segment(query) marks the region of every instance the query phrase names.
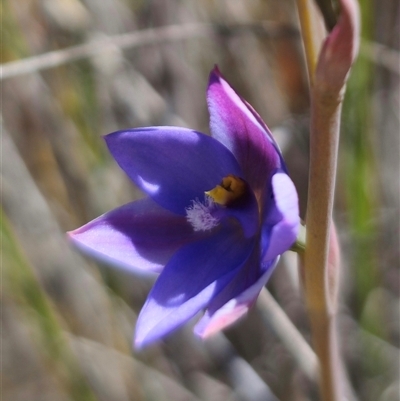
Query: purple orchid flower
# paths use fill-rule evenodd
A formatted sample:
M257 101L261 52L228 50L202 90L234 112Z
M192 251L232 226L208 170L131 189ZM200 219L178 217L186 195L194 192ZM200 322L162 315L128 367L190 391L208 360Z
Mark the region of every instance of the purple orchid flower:
M130 129L109 134L105 138L108 148L119 165L136 185L147 194L146 198L127 204L103 215L69 234L74 243L85 252L128 270L160 273L137 320L135 346L141 347L159 339L204 310L204 314L195 327L195 333L204 338L228 326L246 313L269 278L281 254L290 248L296 240L300 224L297 193L289 176L280 151L267 126L249 104L238 96L215 67L210 76L207 97L210 119L211 137L189 129L174 127L157 127Z

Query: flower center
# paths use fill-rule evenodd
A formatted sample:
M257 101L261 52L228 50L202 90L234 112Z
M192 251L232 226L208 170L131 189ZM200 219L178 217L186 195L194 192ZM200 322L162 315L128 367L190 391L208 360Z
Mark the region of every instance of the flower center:
M232 175L228 175L222 179L222 182L210 191L205 192L205 194L212 198L215 203L225 206L228 206L238 199L242 198L246 191L246 184L244 180L236 176Z
M203 202L198 199L192 201L192 204L186 208L186 217L188 221L192 226L195 231L207 231L217 226L222 218L229 216L235 216L235 207L230 208L230 206L238 206L233 203L244 198L247 193L247 186L244 180L234 175L228 175L222 179L221 183L209 191L205 191L205 201Z

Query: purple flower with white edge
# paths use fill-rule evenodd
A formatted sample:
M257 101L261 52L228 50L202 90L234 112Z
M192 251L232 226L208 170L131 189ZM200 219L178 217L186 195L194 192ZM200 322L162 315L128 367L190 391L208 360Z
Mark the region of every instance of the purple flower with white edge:
M205 313L195 326L195 333L204 338L230 325L247 312L270 276L281 254L290 248L296 240L300 224L297 193L289 176L280 151L268 128L253 108L234 91L215 67L210 76L207 97L210 119L211 137L193 130L176 127L153 127L124 130L107 135L105 139L111 153L119 165L136 185L147 194L146 198L124 205L101 216L69 234L73 242L86 253L128 270L160 273L137 320L135 339L135 347L141 347L161 338L202 311Z

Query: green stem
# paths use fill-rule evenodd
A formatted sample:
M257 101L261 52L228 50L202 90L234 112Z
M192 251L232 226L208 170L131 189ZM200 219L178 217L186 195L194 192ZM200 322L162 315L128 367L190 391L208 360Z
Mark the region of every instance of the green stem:
M304 275L306 300L308 308L312 331L314 348L319 358L321 370L320 377L320 389L323 401L339 401L340 399L337 373L338 369L338 353L335 326L335 311L330 299L328 264L329 243L334 194L342 97L335 99L328 96L316 86L311 89L311 117L309 187L307 209L307 222L306 249L304 255Z
M338 401L342 399L339 389L339 373L340 369L335 324L336 309L331 294L337 292L330 286L337 286L337 281L333 280L328 264L329 254L330 235L336 173L340 120L345 78L343 76L343 87L331 89L329 79L327 83L319 77L318 85L316 81L317 54L314 52L318 45L319 38L309 35L312 33L313 13L307 0L297 0L310 79L311 92L310 162L309 175L309 186L306 221L307 226L306 241L306 249L300 256L301 262L304 267L302 274L305 288L305 296L311 325L313 346L319 360L320 370L320 383L321 401ZM333 266L338 270L340 266Z

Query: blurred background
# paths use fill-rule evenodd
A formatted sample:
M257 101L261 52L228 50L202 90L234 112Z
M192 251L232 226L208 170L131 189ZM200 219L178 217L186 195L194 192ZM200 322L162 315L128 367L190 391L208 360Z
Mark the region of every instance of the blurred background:
M111 401L258 400L305 401L317 400L316 386L255 307L246 318L220 336L203 343L192 336L191 323L159 343L139 353L132 351L132 336L136 318L154 279L134 276L95 263L72 250L64 234L107 211L142 196L110 157L101 136L118 129L152 125L184 125L208 134L208 117L205 96L209 72L216 63L229 82L255 107L272 130L280 144L299 194L302 217L306 211L309 107L308 84L294 0L3 0L1 6L2 44L2 64L45 54L44 58L5 65L1 83L2 126L1 135L1 253L2 282L1 287L1 392L3 401L67 401L92 400ZM361 52L352 72L344 106L334 215L342 248L342 268L339 325L340 346L354 401L399 401L400 320L399 233L399 32L400 12L397 0L361 0L363 30ZM304 337L310 342L309 327L297 274L296 256L287 252L267 287ZM159 31L159 27L177 25L173 30ZM48 52L70 49L60 55Z

